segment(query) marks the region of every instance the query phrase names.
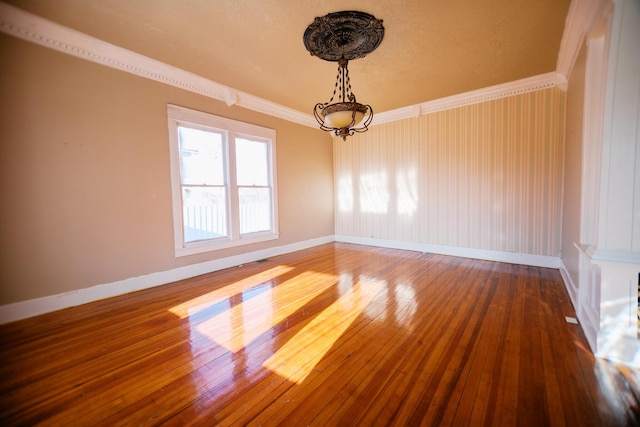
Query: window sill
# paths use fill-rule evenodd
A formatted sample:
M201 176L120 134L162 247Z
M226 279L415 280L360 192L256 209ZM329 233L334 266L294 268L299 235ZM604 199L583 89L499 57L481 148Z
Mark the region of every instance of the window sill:
M239 239L214 242L198 242L189 244L185 247L175 247L175 257L182 257L202 253L215 251L229 248L252 244L267 241L279 239L279 233L272 234L271 232L267 234L260 234L243 237Z

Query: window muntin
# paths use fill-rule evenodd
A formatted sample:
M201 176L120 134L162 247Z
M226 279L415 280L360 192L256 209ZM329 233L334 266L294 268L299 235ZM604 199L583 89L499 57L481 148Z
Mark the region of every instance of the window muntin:
M180 256L278 238L277 223L275 172L275 131L175 106L168 105L171 152L175 253Z

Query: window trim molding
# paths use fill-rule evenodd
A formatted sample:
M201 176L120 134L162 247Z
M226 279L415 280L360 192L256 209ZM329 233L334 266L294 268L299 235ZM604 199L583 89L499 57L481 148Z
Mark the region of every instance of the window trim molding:
M276 131L268 128L222 117L207 113L167 103L167 116L169 136L172 207L172 213L174 244L174 252L176 257L186 256L272 240L279 239L279 233L276 161ZM271 230L244 234L239 234L239 225L233 222L233 217L229 215L229 236L225 238L184 243L182 211L182 195L180 169L180 164L177 127L181 124L187 124L199 129L215 128L224 132L229 142L236 137L256 137L268 141L269 170L272 192L271 203ZM235 153L230 153L231 147L228 143L225 147L226 156L229 162L235 157ZM230 188L233 192L238 186L232 185L236 180L228 176ZM235 173L235 165L229 165L228 175ZM229 214L235 210L230 204L227 208ZM229 201L234 200L230 193Z

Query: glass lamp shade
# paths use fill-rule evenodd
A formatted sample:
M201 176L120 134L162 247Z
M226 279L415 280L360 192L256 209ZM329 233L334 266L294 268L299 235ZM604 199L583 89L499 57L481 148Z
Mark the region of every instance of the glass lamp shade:
M368 109L365 105L359 103L347 102L343 102L341 103L337 103L326 106L323 111L324 119L324 126L336 129L348 128L356 126L363 120L364 116Z

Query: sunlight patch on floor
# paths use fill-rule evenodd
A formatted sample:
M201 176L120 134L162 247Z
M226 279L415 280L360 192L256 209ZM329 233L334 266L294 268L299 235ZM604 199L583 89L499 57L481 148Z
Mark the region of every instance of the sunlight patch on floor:
M202 311L231 296L238 294L247 289L257 286L289 272L294 268L284 265L279 265L226 286L195 298L171 308L170 311L181 318L184 318Z
M323 311L310 322L272 356L264 362L264 366L290 381L298 383L302 383L333 345L363 311L385 284L384 283L373 281L360 280L359 282Z
M270 288L266 288L259 293L251 296L247 300L242 300L242 296L228 309L196 326L197 331L232 352L237 352L302 308L314 298L337 283L338 279L333 275L310 271L306 271L284 282ZM290 295L298 293L296 288L303 287L306 291L305 296L301 298L291 299Z

